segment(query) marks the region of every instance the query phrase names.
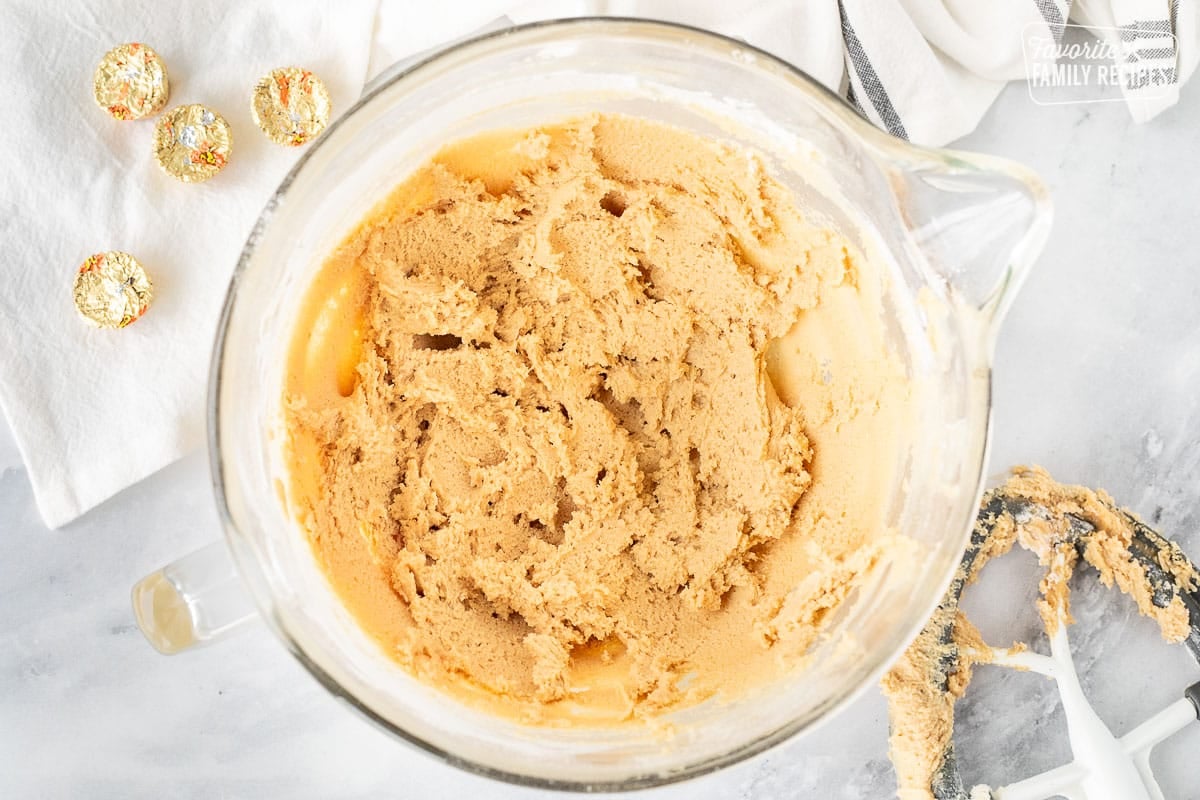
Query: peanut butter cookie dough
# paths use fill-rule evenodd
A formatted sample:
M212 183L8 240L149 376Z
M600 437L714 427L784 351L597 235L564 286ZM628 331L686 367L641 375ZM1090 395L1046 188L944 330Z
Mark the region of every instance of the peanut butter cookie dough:
M828 614L897 539L883 524L902 434L910 420L910 391L901 366L883 343L879 277L840 235L805 218L755 155L650 121L603 115L534 130L488 134L450 146L405 182L329 259L311 292L289 360L286 408L292 483L287 496L335 590L369 633L416 676L497 710L532 721L604 724L648 716L717 695L726 698L794 671Z

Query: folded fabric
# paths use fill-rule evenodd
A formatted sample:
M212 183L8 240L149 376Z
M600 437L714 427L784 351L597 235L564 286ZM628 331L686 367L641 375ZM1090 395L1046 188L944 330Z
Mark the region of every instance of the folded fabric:
M846 98L877 125L910 140L929 145L943 145L972 131L1007 82L1027 78L1027 43L1036 36L1061 41L1070 19L1115 45L1117 54L1134 53L1143 41L1172 72L1172 83L1134 89L1121 86L1135 121L1144 122L1178 101L1179 88L1194 73L1200 52L1200 22L1196 3L1171 0L1017 0L989 3L961 0L764 0L749 5L686 0L525 0L478 0L455 7L452 13L436 5L420 6L398 0L383 0L372 59L372 74L396 60L466 34L503 15L516 24L557 17L597 14L669 20L714 30L746 41L789 61Z
M272 144L256 130L249 113L249 90L259 75L276 66L299 65L313 70L328 83L336 111L349 107L367 80L397 61L484 28L563 16L604 15L657 18L716 30L770 51L842 94L875 124L900 137L937 146L971 132L1007 81L1026 77L1024 45L1032 35L1060 41L1071 13L1130 57L1152 57L1170 71L1169 86L1122 88L1135 119L1145 121L1177 101L1181 84L1195 71L1200 40L1195 3L1165 0L1018 0L996 4L967 0L770 0L748 4L685 0L488 0L442 4L393 0L328 3L279 0L249 4L198 2L179 5L133 0L95 10L62 1L20 0L1 12L9 46L0 50L0 77L10 92L7 148L0 148L0 168L9 179L0 216L7 280L0 284L0 401L29 472L40 511L48 526L57 527L202 443L205 381L211 340L230 271L261 207L298 153ZM152 121L116 122L91 100L91 70L109 46L141 40L155 47L167 63L172 89L171 105L202 101L224 114L234 129L234 151L228 168L205 185L183 185L159 172L150 155ZM154 280L156 299L144 319L119 332L90 329L76 317L69 294L73 272L90 253L126 249L141 259Z
M101 4L20 0L1 9L0 79L6 91L5 146L0 149L0 174L6 176L0 218L5 280L0 283L0 401L30 475L41 516L55 528L203 443L207 361L223 295L241 247L261 208L299 154L269 141L251 119L250 94L257 79L277 66L301 65L326 81L335 108L345 109L357 98L365 81L375 2L328 4L319 0L273 0L251 3L165 3L143 0ZM131 40L150 44L165 61L170 85L169 107L199 101L221 113L233 128L233 150L226 169L204 184L184 184L162 172L152 158L153 119L117 121L94 103L92 71L109 48ZM89 328L76 313L71 296L75 271L90 253L127 250L142 262L153 282L155 298L144 318L118 331Z

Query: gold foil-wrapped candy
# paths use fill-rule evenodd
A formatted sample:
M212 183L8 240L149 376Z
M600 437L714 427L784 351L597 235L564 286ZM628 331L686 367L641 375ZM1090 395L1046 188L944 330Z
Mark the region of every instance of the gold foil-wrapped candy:
M164 107L169 97L169 84L165 66L158 54L149 46L138 43L126 43L109 50L98 64L94 73L94 96L97 103L117 120L139 119L156 113Z
M130 254L119 251L109 251L89 256L81 266L76 276L73 292L76 308L87 321L101 328L122 328L137 320L147 309L152 297L151 283L141 264Z
M258 81L253 91L251 109L255 122L273 142L288 146L299 146L313 139L323 131L329 121L331 106L330 96L324 83L309 71L294 67L274 69Z
M226 166L232 147L232 138L230 126L221 115L200 104L179 106L163 115L156 123L154 139L154 154L158 163L167 173L183 182L200 182L210 179Z

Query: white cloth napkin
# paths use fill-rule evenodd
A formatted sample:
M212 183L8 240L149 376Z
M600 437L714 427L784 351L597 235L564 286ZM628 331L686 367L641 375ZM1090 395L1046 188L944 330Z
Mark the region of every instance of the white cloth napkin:
M49 0L17 0L0 8L0 84L5 94L0 170L4 183L0 222L0 400L28 470L42 518L55 528L203 443L206 367L223 295L242 244L267 198L298 155L269 141L256 127L250 115L250 93L257 78L276 67L301 64L327 82L335 108L346 109L357 97L365 80L376 2L342 1L335 8L322 0L273 0L250 3L168 3L146 0L96 4ZM184 185L160 171L152 156L153 119L117 122L95 104L92 94L92 71L109 48L129 40L148 43L167 65L171 93L168 107L199 101L222 113L233 129L233 151L226 169L204 184ZM75 271L89 254L125 249L142 262L154 283L154 300L144 317L124 330L98 330L85 325L74 309L71 290Z
M0 223L4 281L0 281L0 401L29 472L40 511L47 525L55 528L201 444L208 357L220 305L233 265L259 210L298 154L268 142L249 118L249 92L257 77L276 66L302 65L328 83L336 112L350 106L368 79L391 63L497 22L592 14L650 17L684 22L741 38L794 63L852 101L873 123L914 141L940 145L972 130L1006 81L1025 77L1021 37L1030 29L1055 37L1072 11L1090 25L1142 30L1162 27L1177 34L1169 55L1180 84L1194 71L1200 39L1194 0L1078 0L1073 10L1062 0L1011 0L1002 4L963 0L770 0L751 4L684 0L489 0L433 3L410 0L371 0L166 3L130 0L98 10L63 0L17 0L0 11L0 84L8 94L0 172L6 177ZM150 154L153 121L116 122L92 103L91 72L107 48L125 41L146 41L168 64L172 105L203 101L227 117L235 136L230 166L205 185L182 185L159 171ZM129 250L143 262L155 283L155 300L144 318L121 332L94 330L76 317L70 292L74 270L91 253L111 249ZM1135 119L1146 120L1177 100L1177 87L1149 98L1130 93Z

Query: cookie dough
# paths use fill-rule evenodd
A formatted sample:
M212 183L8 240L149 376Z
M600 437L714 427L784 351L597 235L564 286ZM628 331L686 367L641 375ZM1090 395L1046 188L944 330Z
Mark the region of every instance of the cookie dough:
M331 256L315 282L290 355L285 403L291 473L288 501L337 593L386 651L419 677L489 708L534 722L619 723L718 696L725 699L793 672L830 613L897 540L884 523L912 398L903 369L884 342L879 276L842 236L802 214L756 155L636 117L601 115L532 130L491 133L449 146L413 175Z

